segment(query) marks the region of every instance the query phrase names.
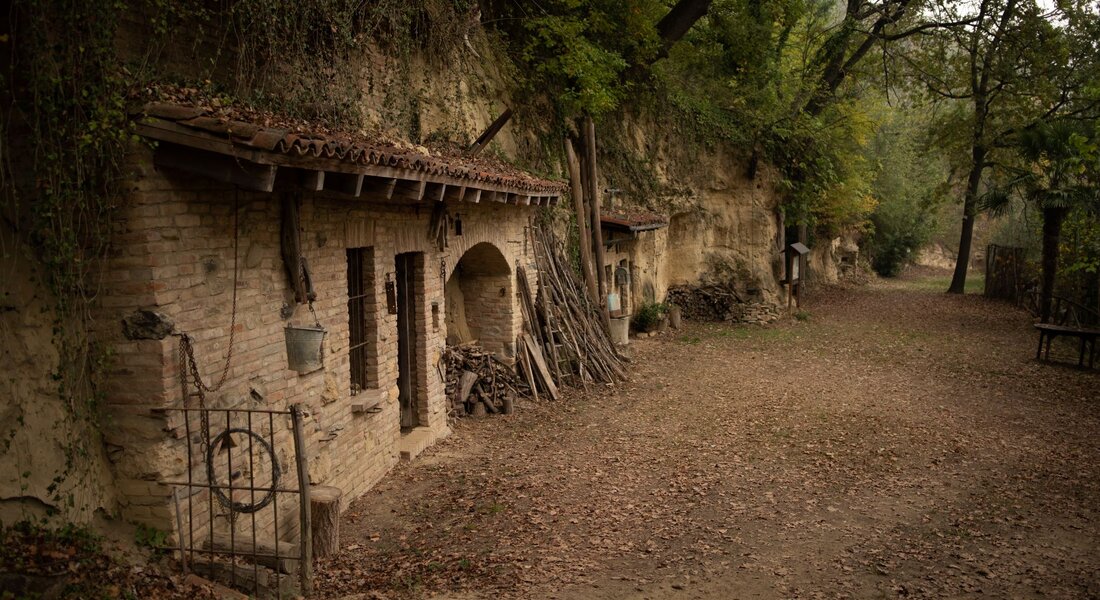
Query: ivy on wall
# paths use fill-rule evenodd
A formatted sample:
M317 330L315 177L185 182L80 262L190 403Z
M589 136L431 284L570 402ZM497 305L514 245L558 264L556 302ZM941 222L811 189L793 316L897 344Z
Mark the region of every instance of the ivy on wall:
M4 247L29 248L40 269L37 281L50 293L53 345L59 355L51 374L66 421L55 428L65 461L46 491L52 504L63 511L75 505L74 489L88 476L94 453L102 451L95 375L106 372L111 349L95 345L90 335L104 258L110 253L117 216L126 196L121 186L126 155L140 141L134 134L131 113L163 84L201 88L207 95L355 131L361 126L359 77L367 47L397 55L419 52L442 55L466 36L475 0L431 0L419 3L390 0L368 3L357 0L142 0L133 4L111 0L14 0L0 31L0 49L7 67L0 82L0 184L0 214L15 232L16 240L0 240ZM23 424L21 416L0 438L0 455L12 456L12 441ZM139 51L127 51L125 36L137 36ZM32 477L25 465L15 465L24 483Z

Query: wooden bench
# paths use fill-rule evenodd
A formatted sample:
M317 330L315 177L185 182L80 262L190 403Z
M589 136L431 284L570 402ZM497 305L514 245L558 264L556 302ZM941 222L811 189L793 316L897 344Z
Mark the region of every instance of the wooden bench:
M1088 360L1088 368L1093 367L1096 350L1096 342L1100 334L1100 329L1092 329L1045 323L1039 323L1034 326L1040 331L1039 342L1036 358L1038 360L1043 358L1043 349L1044 339L1046 343L1046 359L1049 360L1050 347L1053 339L1059 336L1077 337L1080 341L1079 357L1078 366L1084 366L1085 348L1089 347Z

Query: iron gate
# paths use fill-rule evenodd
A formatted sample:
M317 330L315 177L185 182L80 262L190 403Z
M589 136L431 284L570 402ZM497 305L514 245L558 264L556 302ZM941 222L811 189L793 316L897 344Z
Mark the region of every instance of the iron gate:
M173 489L178 546L170 549L178 552L183 573L192 572L237 588L252 590L255 597L292 597L300 593L308 597L312 591L311 533L308 476L300 406L294 405L287 410L197 408L168 408L181 415L186 448L186 480L163 482ZM296 528L299 544L280 541Z

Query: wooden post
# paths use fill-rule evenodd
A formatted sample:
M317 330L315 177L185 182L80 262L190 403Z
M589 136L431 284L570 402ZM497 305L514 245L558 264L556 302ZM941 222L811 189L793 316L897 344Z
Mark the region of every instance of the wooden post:
M313 555L319 558L323 558L335 554L339 549L339 530L340 502L342 495L342 490L332 486L313 486L310 491L310 503Z
M580 163L570 139L566 136L564 140L572 193L578 228L578 243L580 247L580 258L582 271L589 294L593 302L599 303L599 289L594 271L591 242L588 225L589 217L585 202Z
M592 240L593 240L596 275L600 297L599 301L605 329L610 332L610 318L607 305L607 284L605 270L605 251L603 243L600 213L600 195L598 191L598 173L596 161L596 147L594 123L590 117L585 117L585 132L587 151L586 157L588 165L588 191L587 198L591 214Z
M312 595L313 588L312 573L312 541L310 503L310 488L308 474L308 461L303 433L301 405L293 404L290 408L298 481L300 500L299 512L300 522L299 542L300 560L299 570L302 596L308 597Z
M799 275L797 283L794 289L796 305L800 307L800 299L803 283L808 273L808 255L799 254L797 258L799 262ZM808 226L805 222L798 225L798 242L808 246Z

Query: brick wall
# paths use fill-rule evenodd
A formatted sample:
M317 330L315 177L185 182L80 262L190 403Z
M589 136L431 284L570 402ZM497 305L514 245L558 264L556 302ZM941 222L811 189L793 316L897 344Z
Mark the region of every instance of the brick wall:
M112 347L117 357L103 384L108 425L105 435L119 487L124 518L172 530L170 490L154 482L187 478L186 442L188 425L195 442L198 422L185 423L179 413L157 409L186 405L179 376L178 338L131 341L122 336L119 320L138 309L154 309L175 321L175 331L191 335L202 378L210 385L219 381L229 346L234 270L237 263L237 314L233 355L224 386L206 398L208 407L281 410L296 402L306 409L305 433L311 482L341 487L350 501L367 491L398 462L397 317L387 312L384 281L394 278L396 254L416 251L415 380L419 423L437 437L448 433L443 385L436 367L446 339L443 285L467 250L483 243L496 250L506 264L473 294L501 332L492 341L509 346L520 323L513 282L516 264L532 265L535 259L525 234L532 208L491 204L456 204L449 210L462 212L463 236L452 236L442 253L427 239L430 206L367 197L353 198L329 194L304 194L301 205L302 244L318 296L314 306L317 320L325 327L324 368L304 375L288 369L283 332L287 325L313 325L314 317L305 306L297 306L288 321L280 314L284 306L294 306L280 252L280 197L276 194L245 193L188 176L156 171L144 152L133 159L134 182L103 292L100 339ZM368 332L367 389L351 395L346 248L370 248L367 309L374 317ZM270 422L250 425L263 436L273 432L287 487L295 487L288 418L279 415ZM279 537L292 540L298 518L290 496L279 499ZM270 507L255 514L260 527L274 530L274 512ZM193 456L190 465L194 479L206 479L200 460ZM270 474L270 464L252 466L258 483ZM376 405L380 413L352 412L352 405ZM234 205L236 209L237 246L234 258ZM226 423L213 423L214 434L226 428ZM250 427L247 422L232 422L232 427Z
M513 284L514 270L498 249L491 244L482 243L472 247L463 254L451 276L457 284L464 307L465 320L471 335L483 347L500 355L506 359L515 356L515 339L518 332L512 319L516 298Z

